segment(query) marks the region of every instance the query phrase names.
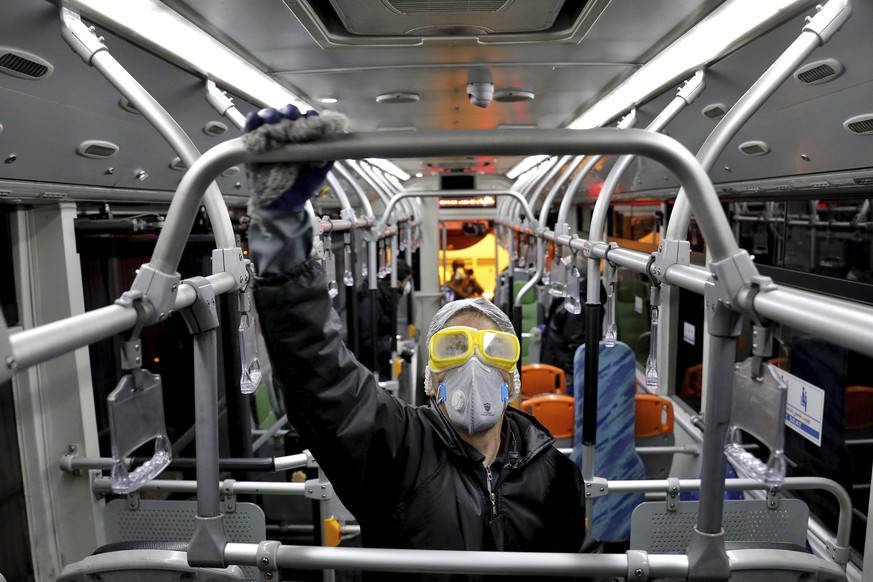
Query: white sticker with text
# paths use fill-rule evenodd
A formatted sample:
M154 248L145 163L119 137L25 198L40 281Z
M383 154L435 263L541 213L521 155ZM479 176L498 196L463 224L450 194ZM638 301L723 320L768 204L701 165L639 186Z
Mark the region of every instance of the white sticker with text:
M825 392L824 390L782 370L776 369L777 373L788 386L785 416L785 424L790 428L815 444L821 446Z
M687 322L683 322L683 340L691 345L695 345L695 326L692 324Z

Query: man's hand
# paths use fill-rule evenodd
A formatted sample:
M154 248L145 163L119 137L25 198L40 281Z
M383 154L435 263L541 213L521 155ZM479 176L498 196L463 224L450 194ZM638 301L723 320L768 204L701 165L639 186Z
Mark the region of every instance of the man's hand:
M279 148L289 144L317 140L323 137L345 131L348 126L348 119L338 112L326 112L322 115L315 111L301 113L297 107L289 104L280 109L269 108L247 115L243 138L247 148L252 151L263 152ZM299 210L320 188L333 163L333 161L319 163L294 163L250 164L252 198L249 210L261 208L271 210Z

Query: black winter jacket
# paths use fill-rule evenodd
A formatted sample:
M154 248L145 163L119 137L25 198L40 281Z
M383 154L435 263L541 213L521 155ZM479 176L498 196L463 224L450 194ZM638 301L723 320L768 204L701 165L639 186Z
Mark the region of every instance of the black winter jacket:
M372 374L354 359L341 340L341 324L327 295L324 275L318 262L308 261L284 276L259 281L254 296L275 374L284 386L289 418L328 476L341 500L360 522L363 546L387 548L579 552L584 540L584 510L581 475L576 465L552 446L553 439L536 420L512 408L506 412L502 450L492 465L492 503L482 455L461 441L436 406L411 407L379 388ZM409 575L400 575L401 580L415 579ZM447 579L426 575L421 579Z

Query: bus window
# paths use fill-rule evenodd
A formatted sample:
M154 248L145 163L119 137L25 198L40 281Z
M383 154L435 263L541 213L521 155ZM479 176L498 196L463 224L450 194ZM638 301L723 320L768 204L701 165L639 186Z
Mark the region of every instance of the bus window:
M777 372L789 385L785 447L789 476L815 476L834 480L849 492L856 512L866 513L869 501L871 469L873 465L873 376L873 359L843 347L834 345L818 337L801 333L785 325L777 325L770 362L779 368ZM833 497L812 492L798 491L815 515L820 516L828 527L835 531L839 510ZM865 519L853 519L852 547L864 548ZM746 329L742 337L746 343L751 343L751 329Z

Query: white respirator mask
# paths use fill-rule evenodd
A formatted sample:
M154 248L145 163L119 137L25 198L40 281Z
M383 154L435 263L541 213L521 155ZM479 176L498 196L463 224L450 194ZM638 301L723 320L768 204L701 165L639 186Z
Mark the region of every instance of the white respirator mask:
M456 426L471 434L482 432L494 426L500 419L509 400L508 387L498 369L483 363L476 357L472 357L460 367L449 369L439 386L438 402L444 402L449 419Z

